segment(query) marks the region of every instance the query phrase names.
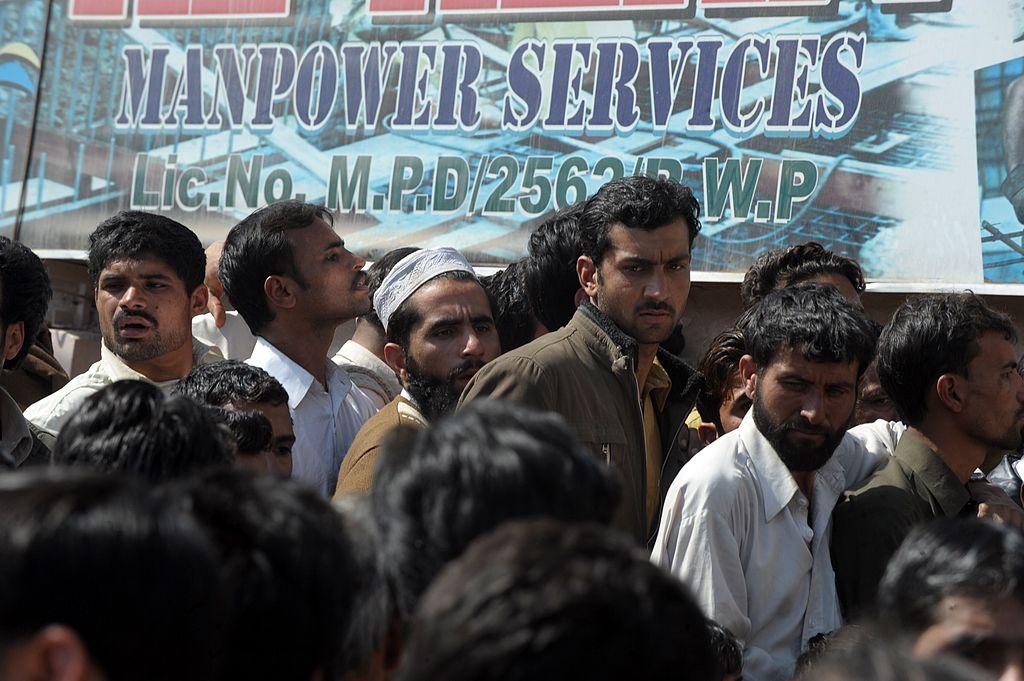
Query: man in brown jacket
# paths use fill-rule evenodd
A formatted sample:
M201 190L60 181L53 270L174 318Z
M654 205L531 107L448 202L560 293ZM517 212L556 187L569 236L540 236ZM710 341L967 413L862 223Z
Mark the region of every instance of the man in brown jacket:
M403 386L403 392L365 423L356 436L340 468L335 498L351 493L369 492L375 463L386 437L401 425L420 428L450 412L472 376L501 352L489 298L470 264L454 248L422 249L411 253L394 265L374 294L374 307L387 335L384 358L394 370Z
M508 399L561 414L592 453L618 471L623 480L623 499L615 523L643 544L653 537L665 491L688 456L688 431L684 424L702 382L700 374L658 346L669 337L682 315L689 291L692 244L700 228L699 205L688 188L671 180L635 176L608 183L586 202L580 221L584 251L576 263L581 286L589 300L583 302L567 326L503 356L480 371L469 383L459 404L485 397Z

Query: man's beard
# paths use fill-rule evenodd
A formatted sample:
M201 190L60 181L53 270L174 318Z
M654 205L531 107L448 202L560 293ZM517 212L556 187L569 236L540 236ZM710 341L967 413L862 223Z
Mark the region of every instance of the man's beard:
M156 318L146 311L140 310L132 312L124 312L119 310L114 316L108 333L104 333L103 338L104 344L116 355L124 361L147 361L165 354L180 347L187 340L183 334L171 333L165 337L160 331ZM139 340L124 338L119 329L120 324L126 319L134 317L149 321L151 327L150 335L145 339Z
M408 356L406 367L408 377L403 385L416 402L417 407L427 420L432 422L448 414L453 410L463 391L454 384L455 377L463 372L473 368L480 369L484 363L479 360L467 360L450 371L443 377L428 372L416 363L412 358Z
M797 416L782 423L774 422L766 409L759 392L755 391L753 403L753 418L758 429L769 442L788 469L794 472L809 472L818 470L831 458L845 434L848 423L844 423L837 431L830 431L825 427L812 425L805 417ZM795 444L787 438L788 433L795 430L824 435L824 439L821 444L816 446Z

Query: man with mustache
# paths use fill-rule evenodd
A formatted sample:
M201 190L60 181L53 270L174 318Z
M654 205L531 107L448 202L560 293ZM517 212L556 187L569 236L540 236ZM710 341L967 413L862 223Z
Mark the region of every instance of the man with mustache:
M909 429L900 439L891 461L866 483L848 492L834 514L832 551L841 602L848 616L856 615L874 604L876 592L889 560L914 526L935 518L977 515L977 506L966 483L991 455L1020 448L1024 423L1024 380L1018 370L1017 335L1010 317L992 309L971 292L928 296L906 301L882 333L878 350L878 378Z
M587 448L600 460L617 470L623 480L623 496L615 524L644 545L652 537L665 487L688 457L689 434L683 423L694 403L702 381L699 374L659 345L671 336L685 307L690 286L690 267L693 242L700 228L698 203L688 188L672 180L633 176L606 183L583 207L579 223L584 251L576 263L580 286L587 297L566 326L505 354L479 372L468 385L461 402L487 397L509 399L563 416Z
M454 407L467 383L487 363L499 355L501 350L490 299L471 266L459 252L451 248L417 250L395 264L374 293L374 307L386 333L385 359L399 377L404 391L364 425L353 442L339 471L336 498L349 493L366 493L370 489L376 460L386 439L402 425L420 428L448 414Z
M86 398L119 379L150 381L168 393L195 365L222 360L220 353L192 338L190 319L206 310L208 291L204 283L205 255L198 237L186 227L166 217L139 211L123 211L102 222L91 235L88 262L102 337L101 359L58 391L26 408L25 417L35 425L54 433L81 407Z
M289 200L274 203L249 215L229 231L220 260L219 277L226 293L258 341L247 363L265 370L286 389L295 438L292 453L292 477L306 482L328 498L334 489L339 465L360 427L377 411L370 399L354 385L347 373L328 358L336 327L367 312L370 305L362 259L346 249L344 242L334 230L332 214L322 206Z
M687 582L707 616L733 632L744 645L743 677L755 681L781 681L792 677L797 659L813 636L838 629L842 623L829 551L830 512L845 489L864 480L887 455L885 447L894 426L879 421L845 433L854 409L858 378L871 359L875 341L870 321L833 286L803 283L769 293L751 313L743 331L746 354L739 360L739 372L752 406L737 429L723 435L689 461L669 488L652 559Z

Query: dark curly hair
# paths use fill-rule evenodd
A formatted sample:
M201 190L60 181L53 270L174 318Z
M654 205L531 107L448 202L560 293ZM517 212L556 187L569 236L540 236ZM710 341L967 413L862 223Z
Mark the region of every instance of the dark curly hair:
M585 202L579 202L561 210L543 223L531 234L528 245L528 255L524 262L523 273L529 304L535 316L547 329L552 331L565 326L576 312L575 296L580 287L576 264L583 250L579 221Z
M857 261L824 248L820 243L809 242L784 249L774 249L762 253L749 268L741 285L740 293L744 308L750 308L773 290L807 281L821 275L836 274L847 279L859 295L867 289L863 272Z
M17 355L3 364L5 369L17 368L27 355L42 325L52 293L50 279L42 261L25 245L0 236L0 320L4 334L9 325L20 322L24 323L24 341Z
M101 223L89 237L88 269L95 290L102 270L116 260L152 257L167 263L181 280L190 294L204 282L206 263L205 253L199 238L185 226L165 216L139 211L121 211Z

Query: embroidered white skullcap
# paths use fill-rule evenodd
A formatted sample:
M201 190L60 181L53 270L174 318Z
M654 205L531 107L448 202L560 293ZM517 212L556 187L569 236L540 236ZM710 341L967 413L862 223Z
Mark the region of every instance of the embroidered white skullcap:
M460 252L450 247L417 250L398 262L385 277L374 294L373 306L386 331L392 314L419 288L432 279L444 273L462 271L475 276L473 268Z

